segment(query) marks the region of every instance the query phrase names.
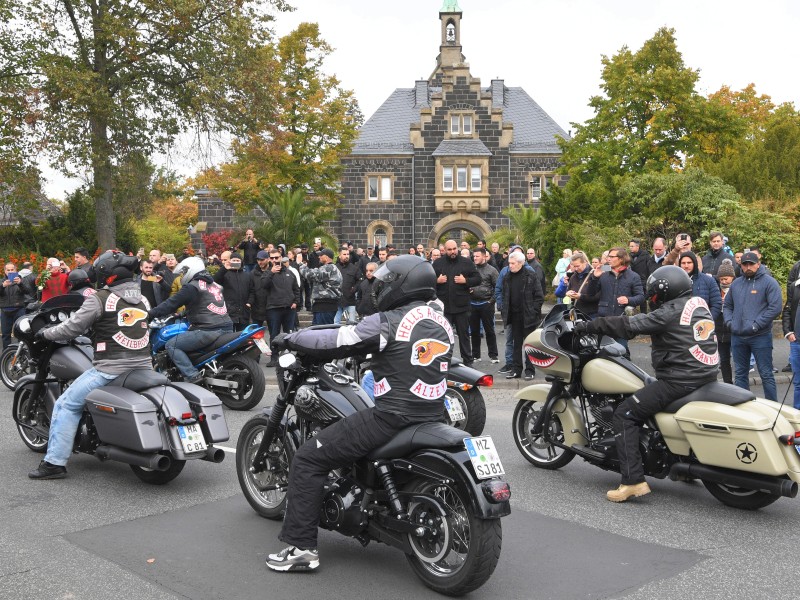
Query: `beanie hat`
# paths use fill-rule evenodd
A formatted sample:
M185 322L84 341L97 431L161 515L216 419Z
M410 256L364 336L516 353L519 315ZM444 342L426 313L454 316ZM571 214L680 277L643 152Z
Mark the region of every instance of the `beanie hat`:
M733 265L730 259L724 259L721 264L718 270L717 275L718 278L723 277L735 277L735 273Z
M334 255L332 250L328 248L325 248L320 251L320 255L322 255L326 256L331 259L333 259Z

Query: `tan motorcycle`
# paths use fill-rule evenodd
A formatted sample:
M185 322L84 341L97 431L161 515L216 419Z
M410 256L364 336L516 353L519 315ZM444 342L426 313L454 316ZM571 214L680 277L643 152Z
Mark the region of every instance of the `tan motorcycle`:
M781 497L796 497L800 480L800 411L756 396L748 391L729 384L713 382L672 403L642 425L639 445L645 472L648 476L676 481L698 479L714 497L728 506L752 510L764 507ZM583 316L563 305L556 305L539 327L526 338L524 345L525 359L546 374L547 384L533 384L518 391L515 396L519 401L513 415L513 437L522 455L536 467L553 470L564 467L577 455L601 469L620 472L612 424L613 414L618 403L654 379L624 357L624 348L606 336L574 333L574 322Z

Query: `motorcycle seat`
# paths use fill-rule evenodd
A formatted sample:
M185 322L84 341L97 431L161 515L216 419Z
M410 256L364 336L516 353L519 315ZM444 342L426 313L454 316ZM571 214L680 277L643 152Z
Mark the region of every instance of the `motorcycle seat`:
M750 391L733 385L720 382L711 382L699 388L687 395L672 402L664 408L661 412L670 413L675 413L681 408L691 402L699 401L719 403L731 406L735 406L755 399L755 395Z
M410 426L402 430L386 443L370 452L368 456L369 459L388 459L406 456L416 450L428 448L445 448L462 445L465 438L470 436L463 431L442 423L430 422Z
M169 380L165 375L149 369L133 369L121 374L116 378L106 385L111 386L116 386L125 388L135 392L140 392L149 388L169 384Z

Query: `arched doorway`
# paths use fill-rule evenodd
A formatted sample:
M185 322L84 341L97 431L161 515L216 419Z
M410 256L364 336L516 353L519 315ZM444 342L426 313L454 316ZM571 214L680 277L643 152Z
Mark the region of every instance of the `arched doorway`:
M472 234L479 239L486 239L493 231L486 222L473 214L463 211L449 215L440 220L434 227L428 239L428 247L437 247L439 238L445 234L452 231L466 231Z

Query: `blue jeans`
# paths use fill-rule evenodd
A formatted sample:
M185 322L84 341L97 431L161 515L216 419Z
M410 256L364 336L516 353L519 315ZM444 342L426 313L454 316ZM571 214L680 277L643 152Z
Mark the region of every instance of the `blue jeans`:
M56 401L52 412L47 451L45 459L49 464L65 466L72 453L78 426L85 404L87 394L94 389L104 386L117 377L92 368L79 376Z
M166 346L167 353L185 378L190 378L196 376L199 372L194 366L192 362L187 355L187 351L197 351L209 345L213 342L221 335L232 331L232 325L218 330L190 330L184 333L179 334L167 341Z
M773 372L772 352L773 348L772 333L771 329L761 334L747 337L732 335L731 348L735 371L735 385L744 389L749 389L749 383L748 378L750 354L754 355L764 391L764 397L777 402L777 390Z
M334 321L336 313L332 312L314 312L312 319L312 325L319 325L334 324Z
M374 376L372 370L366 370L362 378L361 386L364 390L374 402Z
M794 408L800 410L800 341L790 342L790 363L792 368L792 372L794 387Z
M1 309L0 313L0 318L2 334L2 347L5 348L11 344L11 338L13 326L17 319L25 315L27 310L23 307L18 308L14 310Z
M356 306L352 306L340 307L338 308L334 318L334 324L340 324L342 321L342 317L345 316L345 320L349 323L355 323L357 320Z
M267 311L267 321L269 326L270 340L274 339L280 333L282 328L284 333L289 333L295 329L296 311L290 308L274 308Z

